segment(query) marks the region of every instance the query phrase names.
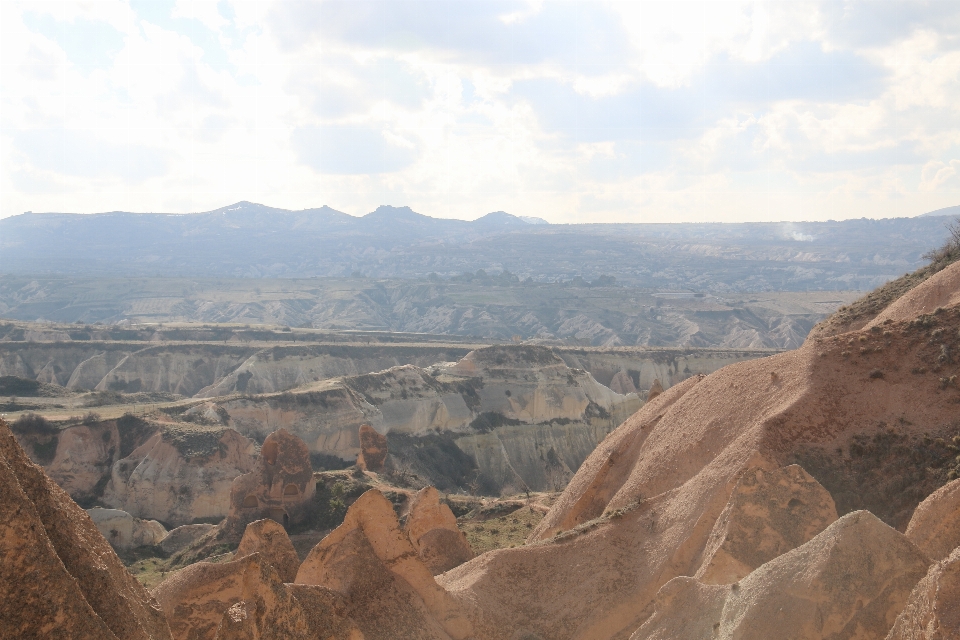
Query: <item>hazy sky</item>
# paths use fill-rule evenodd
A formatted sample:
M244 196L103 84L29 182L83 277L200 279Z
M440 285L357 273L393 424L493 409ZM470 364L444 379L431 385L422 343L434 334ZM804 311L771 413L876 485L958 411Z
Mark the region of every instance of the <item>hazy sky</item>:
M408 205L426 215L472 219L495 209L562 222L611 221L791 220L912 215L960 202L960 2L498 2L489 0L346 2L139 0L1 2L0 7L0 217L31 211L204 211L244 199L296 210L325 204L358 216L381 204Z

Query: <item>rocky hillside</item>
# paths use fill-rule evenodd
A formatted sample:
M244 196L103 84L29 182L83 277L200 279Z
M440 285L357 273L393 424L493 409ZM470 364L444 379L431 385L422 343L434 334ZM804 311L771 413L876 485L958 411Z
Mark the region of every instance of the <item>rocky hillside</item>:
M641 405L637 392L619 394L598 383L589 372L569 367L555 352L547 348L506 346L477 349L458 361L425 369L408 365L366 375L336 378L302 386L287 392L220 396L186 410L184 419L205 414L251 438L262 440L268 433L284 427L304 440L319 460L333 458L352 464L360 451L359 428L366 423L385 436L396 461L411 473L445 490L464 489L469 483L479 484L484 492L497 494L507 489L560 489L602 438Z
M0 378L10 381L0 385L0 397L16 397L30 408L58 405L63 408L115 404L151 403L183 397L212 397L224 395L280 392L335 377L355 376L409 364L423 368L439 363L457 361L480 344L427 340L425 336L405 334L344 335L313 331L203 327L132 330L112 328L77 329L26 325L9 332L15 339L0 340ZM584 369L619 393L644 392L656 378L668 385L697 373L708 373L726 364L775 352L771 350L735 349L699 349L551 347L571 367ZM82 395L92 389L99 395Z
M153 590L174 638L318 637L387 639L402 638L502 640L518 638L665 640L669 638L927 640L955 638L960 608L960 468L957 461L960 327L960 263L955 263L891 303L861 329L811 338L798 350L740 363L682 381L647 402L596 446L522 546L495 549L472 558L435 492L425 491L406 511L374 487L350 504L340 525L312 547L294 573L291 546L279 525L257 521L248 525L236 554L221 561L197 562L169 576ZM486 348L429 374L408 367L360 384L339 383L377 409L434 398L484 375L523 381L528 390L520 400L495 385L472 386L482 401L520 419L576 408L550 402L547 382L558 383L565 364L549 350L511 353ZM38 600L28 585L15 591L7 578L5 605L17 607L19 629L45 624L54 614L25 605ZM96 592L79 580L81 596L130 605L110 583ZM257 463L263 478L274 479L284 463L271 451L261 451ZM8 435L3 455L43 480ZM10 509L4 524L32 531L30 509ZM44 560L7 547L3 561L16 557L25 574ZM45 516L52 521L77 508L65 496ZM569 373L591 406L591 380ZM99 544L106 565L114 557L95 530L83 533ZM8 477L2 494L16 496L16 479ZM75 545L76 534L69 527L58 539ZM129 621L144 619L138 609L125 614ZM294 404L272 409L280 417ZM288 495L277 484L279 505ZM138 591L131 604L146 601ZM164 637L158 628L145 637Z
M646 285L642 288L619 286L609 278L565 283L520 281L514 274L450 279L437 278L417 281L362 278L285 279L76 278L0 275L0 316L21 321L45 321L43 325L0 324L0 340L68 340L72 339L115 340L194 340L341 341L345 340L393 342L388 332L416 333L429 342L439 335L510 342L515 337L560 345L759 348L797 348L815 323L860 294L847 291L738 293L730 291L704 293L699 287L662 293ZM157 323L220 323L186 328L157 327ZM274 327L242 328L247 323ZM51 327L49 321L70 324Z
M177 344L76 340L69 342L10 343L1 361L6 374L38 375L49 383L13 375L0 378L9 395L5 403L23 447L82 505L100 504L172 526L194 522L215 522L226 514L230 480L249 470L255 445L276 429L286 428L307 442L317 468L340 468L354 463L360 450L359 427L367 423L386 436L396 472L414 484L497 495L505 491L561 489L600 440L638 407L656 379L668 388L684 379L759 355L751 351L565 349L515 345L487 347L467 352L464 347L438 344L400 345L220 345L204 341ZM80 384L96 385L99 391L80 392ZM406 360L432 365L398 364Z

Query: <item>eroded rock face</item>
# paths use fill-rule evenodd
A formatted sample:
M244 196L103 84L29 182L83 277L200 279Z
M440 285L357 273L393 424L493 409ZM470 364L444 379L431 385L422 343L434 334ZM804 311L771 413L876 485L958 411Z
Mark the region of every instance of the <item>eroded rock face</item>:
M464 535L457 526L456 518L448 506L440 502L438 493L435 487L426 487L418 492L411 504L404 528L419 557L434 575L443 573L473 558L474 554Z
M113 509L106 509L97 507L86 511L104 538L116 549L131 549L136 547L157 545L167 536L167 532L161 523L154 520L144 520L135 518L125 511Z
M281 524L285 528L302 520L316 491L308 449L303 440L281 428L265 439L253 470L236 478L232 484L230 492L230 510L224 527L227 535L239 538L248 523L267 517Z
M473 628L456 601L436 583L430 571L418 557L407 536L401 529L391 504L375 489L363 494L348 510L343 524L316 545L301 565L295 583L326 587L343 595L347 603L347 612L368 639L419 638L437 639L446 638L464 639L473 635Z
M357 458L357 465L364 470L374 472L379 472L383 470L388 453L386 437L377 432L374 428L367 424L363 424L359 429L360 451Z
M903 536L866 511L847 514L807 543L763 565L738 583L731 585L705 585L694 578L678 577L666 584L657 596L654 614L630 639L641 640L695 637L753 640L783 637L787 629L791 638L810 640L833 638L884 638L893 619L903 607L913 587L926 571L927 558Z
M92 496L103 477L109 474L111 466L118 457L119 437L115 423L111 421L93 425L76 425L63 429L60 433L55 457L46 467L48 474L70 495L76 499Z
M636 394L621 395L602 385L583 369L571 368L549 348L525 347L494 347L475 350L456 363L432 366L428 372L410 364L381 372L320 382L290 393L228 399L219 403L230 416L230 425L253 437L282 427L302 438L312 451L353 461L361 450L359 427L370 424L378 435L408 437L435 437L456 432L455 445L475 460L484 477L498 489L506 486L559 491L598 442L642 404ZM422 468L416 473L429 478L430 468ZM374 459L361 464L377 464Z
M933 493L918 505L906 530L906 536L934 561L947 557L960 543L960 478L945 485Z
M224 564L196 563L174 574L154 590L170 620L174 639L179 640L330 640L363 640L363 636L352 621L345 617L342 598L320 587L306 587L282 583L277 571L258 552Z
M270 519L264 519L250 523L246 528L235 555L236 560L258 552L264 561L271 565L277 572L281 582L289 583L295 580L300 561L295 549L286 532L281 525Z
M644 622L647 608L661 587L676 576L694 576L700 568L712 532L744 472L766 459L772 469L799 463L831 493L840 512L867 507L892 526L906 526L923 492L932 493L939 485L939 474L915 463L915 449L951 464L955 454L935 443L955 420L959 389L938 382L951 370L945 362L936 376L909 372L902 362L936 363L941 352L937 338L955 340L960 328L960 308L953 307L917 322L893 323L879 331L865 330L822 340L810 339L797 351L728 366L702 379L692 378L668 389L609 435L586 460L534 535L537 544L486 553L435 578L460 602L468 602L480 612L471 618L479 638L498 638L520 619L525 633L545 638L620 638L633 632ZM870 633L882 638L890 627Z
M905 294L877 315L866 327L880 326L887 321L908 321L922 314L928 314L933 312L938 308L952 307L960 304L960 263L954 263L926 280Z
M807 542L837 519L835 504L829 493L801 467L792 465L771 471L760 468L749 468L739 480L727 505L714 527L704 552L704 560L695 577L705 584L732 584L763 564Z
M170 530L166 536L159 543L162 549L168 554L172 554L189 546L214 529L216 525L208 524L197 524L193 525L183 525Z
M222 617L215 640L354 640L364 640L364 636L352 621L337 613L343 610L342 597L321 587L288 584L278 585L272 583L269 588L262 588L229 608Z
M887 637L887 640L960 640L960 547L947 557L933 564L924 578L917 584Z
M127 571L86 513L71 500L68 495L25 456L4 422L0 420L0 577L0 598L3 613L0 617L0 636L7 638L88 638L158 640L170 639L170 632L158 605Z
M190 425L165 427L127 457L116 462L103 499L106 504L125 511L136 517L160 520L175 526L192 523L196 519L225 517L230 509L230 491L235 477L253 470L255 443L229 428L209 428Z
M647 399L648 402L654 399L663 393L664 389L659 379L655 379L648 392Z

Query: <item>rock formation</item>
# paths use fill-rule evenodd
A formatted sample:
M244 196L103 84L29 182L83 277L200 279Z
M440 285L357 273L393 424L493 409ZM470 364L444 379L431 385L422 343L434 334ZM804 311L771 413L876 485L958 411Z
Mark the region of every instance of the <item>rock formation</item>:
M196 524L194 525L183 525L170 530L166 536L159 543L164 552L172 554L191 545L205 535L206 535L216 528L213 524Z
M66 428L60 432L54 459L45 466L48 475L70 495L75 499L93 496L102 478L109 475L111 466L116 461L119 448L119 436L113 421L90 425L77 425Z
M248 524L235 554L235 559L239 559L258 552L262 559L275 569L281 581L285 583L291 583L295 580L300 561L295 549L286 532L281 525L270 519L263 519Z
M374 472L379 472L383 470L388 453L386 437L377 432L374 428L367 424L362 424L359 429L360 451L357 458L357 465L364 470Z
M691 378L657 396L611 434L588 457L524 548L491 551L437 577L437 582L468 607L477 637L494 638L522 620L522 632L544 638L611 638L628 636L640 627L658 590L674 576L694 576L702 565L714 529L744 472L764 460L770 469L798 463L832 495L839 514L867 508L891 526L905 528L919 500L940 487L947 470L954 468L956 453L945 445L955 433L956 405L960 392L948 379L958 373L958 363L940 362L941 343L956 351L960 334L960 307L954 306L916 321L898 322L827 338L812 338L796 351L729 366L703 378Z
M283 640L314 640L318 638L341 640L362 640L353 623L342 615L343 606L334 594L327 594L318 588L313 589L283 584L273 566L264 560L258 552L223 564L202 562L191 565L170 576L152 591L168 617L174 640Z
M607 386L613 391L624 396L631 393L637 394L637 389L632 379L628 373L621 368L611 379L610 382Z
M800 640L817 640L829 638L884 638L896 614L903 608L913 587L926 571L927 558L903 536L866 511L847 514L807 543L765 564L738 583L730 585L704 585L693 578L679 577L668 582L657 595L652 617L632 636L630 640L665 640L679 638L706 638L756 640L788 636Z
M874 326L880 326L889 321L908 321L920 315L933 313L939 308L954 307L960 303L960 262L955 262L929 278L920 285L909 291L887 307L865 326L869 329Z
M664 391L663 387L659 379L655 379L648 392L647 399L648 402L654 399L658 396L662 394Z
M193 523L196 519L224 517L230 511L230 489L235 478L253 469L255 444L232 429L221 427L202 427L194 425L171 425L165 427L125 458L115 462L103 500L108 505L128 512L136 517L160 520L174 526Z
M27 458L14 439L5 422L0 419L0 575L0 638L89 638L151 640L169 640L170 633L159 606L127 571L85 512L72 501L68 495Z
M960 547L947 557L933 564L924 578L917 584L887 637L887 640L960 640Z
M702 563L695 577L705 584L732 584L763 564L807 542L838 518L831 495L805 471L796 464L773 471L766 471L761 468L749 468L739 479L727 505L715 524L705 548Z
M116 549L130 549L142 546L157 545L168 535L162 524L154 520L143 520L135 518L125 511L113 509L97 508L86 510L89 516L105 539Z
M412 545L421 560L431 571L433 575L437 575L455 567L473 558L474 554L464 535L457 526L456 518L448 506L440 502L438 493L435 487L426 487L418 492L411 503L404 527Z
M906 536L933 560L939 560L948 556L955 548L960 547L960 478L945 485L927 497L916 509L906 529Z
M368 640L401 638L420 639L464 639L473 636L473 628L456 601L436 583L429 569L418 557L407 536L401 529L391 504L377 490L368 490L350 507L342 525L318 543L301 565L295 583L326 587L341 594L347 601L347 615L353 619Z
M265 518L269 518L281 524L285 528L304 520L316 490L308 449L303 440L281 428L265 439L253 470L236 478L232 484L230 492L230 509L224 528L225 534L238 539L249 522Z
M218 402L229 415L231 426L256 439L277 428L285 428L307 442L312 452L335 456L352 462L360 452L359 426L369 424L378 435L430 439L446 437L476 462L477 468L496 490L509 485L522 488L558 490L573 474L582 461L606 434L638 408L641 400L634 394L623 396L598 383L587 371L571 368L550 348L524 346L479 348L453 364L436 365L428 371L409 365L365 375L318 382L289 393L225 399ZM416 473L441 487L441 480L432 478L430 464L422 464Z

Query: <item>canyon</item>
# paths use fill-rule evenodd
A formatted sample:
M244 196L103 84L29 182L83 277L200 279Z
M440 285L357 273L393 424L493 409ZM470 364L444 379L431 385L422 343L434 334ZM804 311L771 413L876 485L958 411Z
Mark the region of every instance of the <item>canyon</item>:
M371 468L315 473L316 491L333 505L350 479L351 498L336 526L299 556L298 571L282 524L253 520L241 534L220 523L201 534L197 549L234 537L233 552L209 555L168 575L150 593L116 573L119 562L85 513L25 455L4 422L0 427L5 527L18 527L40 541L31 556L8 546L26 535L5 536L4 559L17 557L25 572L42 564L61 583L76 575L61 607L3 619L7 635L56 623L56 611L77 610L69 622L77 629L111 628L101 637L198 638L394 638L559 639L738 638L756 640L787 634L796 638L956 638L957 580L958 431L960 320L960 261L943 262L868 314L837 316L820 326L799 349L729 364L715 371L666 382L637 407L550 349L530 345L477 348L456 361L423 368L407 364L374 374L317 382L317 389L235 398L229 402L271 403L266 398L333 391L355 396L414 433L428 424L456 430L455 395L470 410L467 398L514 420L557 420L580 411L581 422L619 409L629 414L588 454L562 490L547 499L519 493L511 510L546 508L522 544L475 554L453 528L459 501L429 488L415 492L383 483L400 452L389 439L367 443ZM299 474L312 446L286 426L270 434L252 455L263 487L280 467ZM219 398L191 398L198 422L169 421L167 425L202 425L205 456L229 429L217 408L206 406ZM109 578L96 590L74 558L80 539L92 539ZM93 420L88 425L128 448L152 437L128 419L116 433ZM6 561L0 583L5 605L22 607L38 597L28 588L16 588ZM34 449L53 433L36 418L20 423L19 443ZM426 399L450 409L415 419L403 402ZM572 401L550 400L550 391L568 384ZM295 412L296 400L274 406L278 418ZM473 511L498 508L509 501L489 501ZM503 392L507 379L519 384L517 394ZM38 552L63 560L44 563ZM327 477L341 485L330 493ZM387 457L376 454L385 440Z

